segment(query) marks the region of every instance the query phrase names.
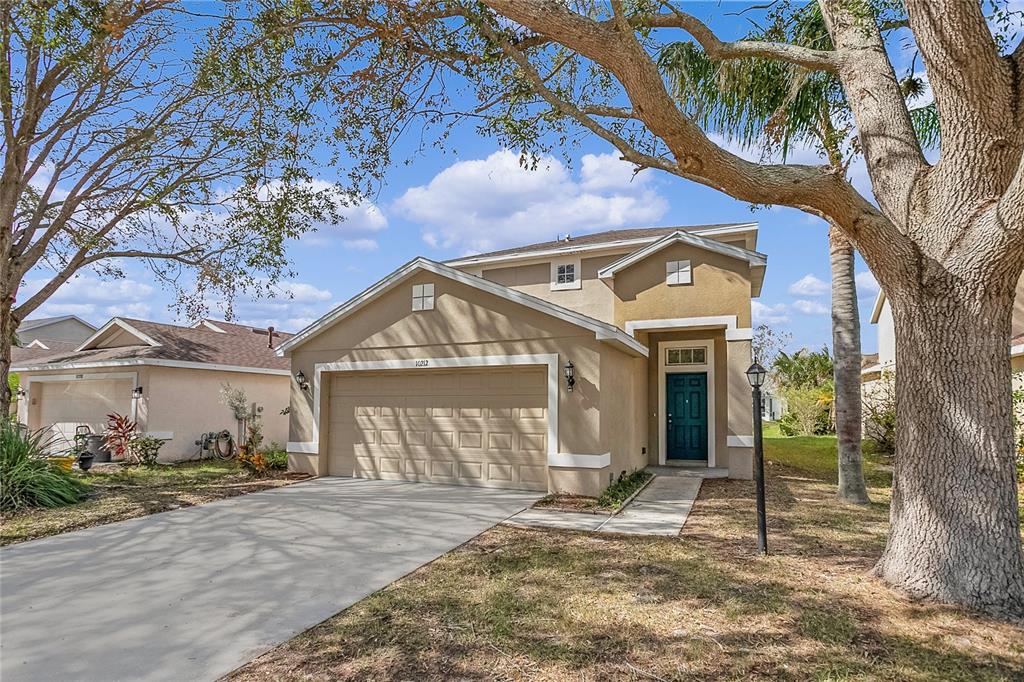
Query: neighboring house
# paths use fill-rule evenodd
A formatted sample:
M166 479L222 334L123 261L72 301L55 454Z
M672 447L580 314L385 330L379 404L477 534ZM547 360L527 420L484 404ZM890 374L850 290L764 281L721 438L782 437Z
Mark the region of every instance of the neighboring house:
M872 311L870 321L877 326L878 342L878 353L873 356L864 356L861 373L863 384L867 384L880 378L882 372L895 370L897 359L896 341L892 311L883 291L878 293ZM1008 342L1012 371L1016 373L1024 371L1024 274L1018 281L1014 306L1011 322L1011 333Z
M760 295L767 258L756 251L757 224L620 230L515 248L440 263L418 257L282 343L277 352L290 359L293 373L289 461L292 468L313 473L596 494L621 472L664 463L713 467L735 478L752 477L751 390L744 373L751 362L751 299Z
M761 395L762 419L769 421L779 421L785 413L787 405L779 387L773 382L770 373L762 388Z
M18 328L16 332L18 344L21 348L36 348L44 350L52 349L56 346L72 344L76 346L82 343L96 331L96 327L74 315L24 320Z
M266 441L287 441L287 416L280 413L288 406L289 363L276 355L272 346L291 336L265 329L207 320L188 327L115 317L74 349L57 352L28 349L33 355L15 360L12 370L20 375L19 420L33 430L49 428L59 450L72 441L77 426L86 424L95 432L102 432L109 413L125 414L137 422L141 431L166 441L159 458L165 462L196 457L199 451L195 441L205 432L228 429L235 435L239 427L229 408L222 403L221 390L225 382L245 391L249 400L262 410L263 433Z

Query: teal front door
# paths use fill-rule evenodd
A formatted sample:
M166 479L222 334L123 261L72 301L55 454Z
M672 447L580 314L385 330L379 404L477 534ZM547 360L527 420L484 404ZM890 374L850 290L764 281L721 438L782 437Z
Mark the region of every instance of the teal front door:
M666 375L666 458L672 460L708 460L708 397L706 373L673 373Z

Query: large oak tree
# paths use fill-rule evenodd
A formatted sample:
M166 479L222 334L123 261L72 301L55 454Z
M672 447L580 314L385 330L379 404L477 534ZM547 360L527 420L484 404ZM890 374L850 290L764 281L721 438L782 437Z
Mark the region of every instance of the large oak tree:
M293 62L319 74L311 94L346 114L337 128L348 152L370 171L387 160L393 140L417 118L444 126L456 117L473 120L508 146L535 152L589 133L615 147L626 161L706 185L747 203L791 206L827 220L864 256L892 304L899 349L897 384L899 427L889 542L875 570L885 581L914 595L962 604L1004 616L1024 618L1024 578L1010 412L1010 367L1007 349L1014 292L1024 258L1024 46L1003 43L992 27L1010 15L985 16L980 3L967 0L818 0L832 46L821 49L774 39L725 40L682 3L519 0L385 2L266 0L260 26L267 36L293 39ZM844 91L877 204L860 194L833 164L753 163L720 144L678 100L657 60L663 47L687 39L715 63L753 58L775 62L796 74L831 73ZM942 156L935 164L926 160L894 67L893 51L914 49L933 89ZM477 99L454 92L466 83Z
M233 56L224 50L236 26L231 18L205 24L168 0L0 0L0 112L3 129L3 166L0 178L0 403L0 414L7 414L11 394L7 384L12 336L22 320L41 306L62 284L86 269L105 277L121 277L128 258L146 264L155 277L172 289L187 315L195 318L212 296L230 298L238 288L267 287L288 271L284 244L319 220L336 219L334 192L313 189L307 169L316 131L304 128L308 118L270 64ZM42 286L21 295L28 275L44 280Z

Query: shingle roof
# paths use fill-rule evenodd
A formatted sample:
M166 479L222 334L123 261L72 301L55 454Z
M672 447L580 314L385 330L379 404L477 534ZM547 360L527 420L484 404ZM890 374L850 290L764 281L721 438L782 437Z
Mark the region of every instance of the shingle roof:
M19 331L27 331L38 327L71 319L76 320L86 326L96 330L96 327L74 315L59 316L42 318L24 319L19 327Z
M667 235L679 230L694 232L719 228L736 227L747 225L749 223L725 223L717 224L620 229L572 237L569 241L560 239L467 256L464 258L483 258L498 257L553 249L572 246L586 246L610 242L649 238L653 239ZM459 258L454 260L459 261L465 259Z
M72 352L81 344L77 342L50 340L41 341L49 348L41 348L36 346L16 347L11 347L11 359L14 364L18 364L35 358L47 356L52 354L66 352Z
M276 356L273 348L268 347L267 330L225 322L212 321L223 333L206 327L188 327L128 318L114 318L124 322L152 339L159 345L152 346L141 341L138 345L75 351L42 351L15 363L19 365L60 364L99 363L123 360L168 360L267 369L289 369L289 360ZM291 334L274 331L274 346L291 337Z
M863 354L861 361L861 368L863 369L869 367L873 365L878 364L879 360L879 353L874 353L872 354Z

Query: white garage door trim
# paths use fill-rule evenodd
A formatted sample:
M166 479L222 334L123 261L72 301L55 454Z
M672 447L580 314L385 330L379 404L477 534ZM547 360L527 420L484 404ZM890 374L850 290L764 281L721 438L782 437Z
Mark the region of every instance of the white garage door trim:
M57 375L27 376L22 387L26 392L27 396L31 397L31 384L36 383L56 382L131 379L133 387L138 386L138 372L114 372L112 373L66 374ZM138 400L132 397L130 418L133 422L137 420L137 410ZM28 400L20 401L24 403L25 415L20 414L21 411L19 407L19 421L27 424L28 416Z
M288 442L288 451L318 454L319 449L321 410L321 380L323 372L338 372L459 368L496 366L545 365L547 369L547 391L548 413L547 433L549 461L558 454L559 354L456 357L327 363L315 363L312 391L313 413L313 440L308 442Z

